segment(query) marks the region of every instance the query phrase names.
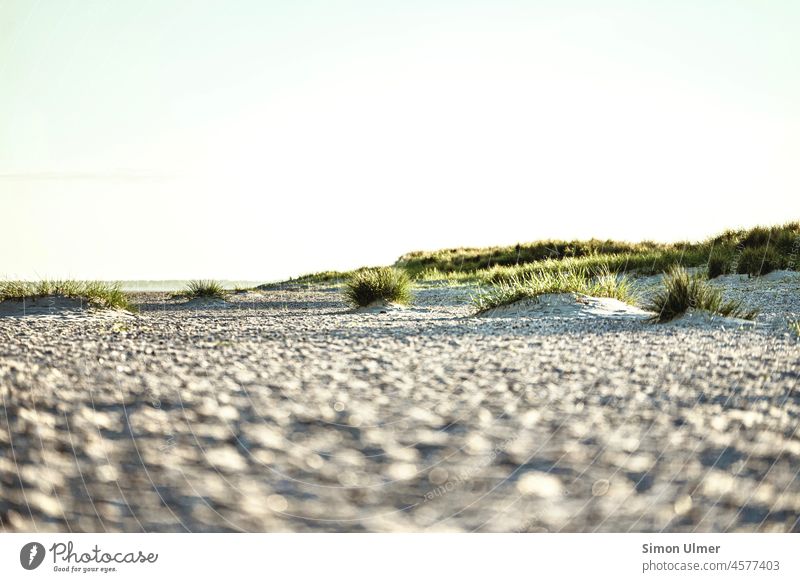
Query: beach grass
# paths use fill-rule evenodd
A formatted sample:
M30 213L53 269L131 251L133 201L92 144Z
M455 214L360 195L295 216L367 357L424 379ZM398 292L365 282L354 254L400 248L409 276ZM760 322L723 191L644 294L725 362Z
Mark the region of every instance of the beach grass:
M766 246L746 248L742 251L737 264L737 272L740 274L747 274L751 276L759 276L767 274L781 267L782 265L782 259L780 255L774 248Z
M662 273L677 265L687 267L707 267L710 277L731 272L747 273L756 275L783 268L795 269L798 262L795 258L800 250L800 222L791 222L782 225L747 229L729 230L700 242L659 243L650 241L635 243L621 241L592 239L583 241L546 240L503 247L475 248L453 248L434 251L417 251L401 256L394 266L406 270L413 279L438 279L475 281L493 284L501 281L512 282L517 278L533 273L555 272L573 269L583 269L596 273L605 267L612 271L649 275Z
M361 269L353 272L345 282L344 295L347 302L353 306L362 307L367 306L377 301L381 301L389 303L408 304L412 301L411 288L411 282L407 274L402 270L390 267L378 267Z
M757 314L757 310L749 310L744 307L741 302L732 300L727 301L723 299L721 291L712 287L698 275L692 276L681 266L674 266L665 275L662 289L656 292L646 305L646 309L654 313L652 320L661 323L670 321L684 314L690 309L700 310L721 316L752 320Z
M790 321L789 323L789 327L792 332L799 338L800 338L800 320L795 320L797 321Z
M187 283L185 287L177 296L189 299L199 298L216 299L224 299L228 293L220 282L213 280L192 280Z
M614 298L632 304L635 299L631 290L630 281L626 276L613 273L606 267L595 272L584 268L569 268L559 271L536 271L507 279L498 280L492 284L490 290L480 293L473 298L473 304L478 314L525 299L531 299L545 294L576 293L590 296Z
M57 280L41 280L36 282L20 281L0 281L0 301L11 300L30 300L44 297L53 296L82 300L92 307L129 310L134 312L135 308L131 304L126 293L121 288L120 284L95 281Z
M730 271L732 258L726 253L715 251L709 257L707 265L707 275L709 279L713 279L722 275L728 274Z
M739 273L757 276L778 269L797 269L800 252L800 222L791 222L777 226L730 230L698 242L661 243L650 241L636 243L597 239L565 241L561 240L546 240L501 247L473 248L452 248L433 251L417 251L404 254L392 266L405 272L411 280L441 284L476 284L494 286L505 282L510 289L516 287L519 281L536 277L543 278L565 272L585 272L592 277L600 277L604 272L652 275L664 273L676 266L704 269L710 279L724 274ZM281 282L263 285L258 288L281 288L287 285L339 285L347 282L357 273L371 268L363 268L352 271L325 271L307 274Z
M278 282L262 284L256 288L265 290L272 289L279 289L286 286L307 285L339 284L345 281L351 276L354 271L339 271L331 270L306 274Z

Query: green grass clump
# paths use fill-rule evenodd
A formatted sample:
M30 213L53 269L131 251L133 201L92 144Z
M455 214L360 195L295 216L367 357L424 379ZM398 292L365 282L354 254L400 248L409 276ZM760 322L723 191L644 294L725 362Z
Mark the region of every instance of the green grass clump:
M789 326L791 331L793 331L799 338L800 336L800 320L797 321L789 322Z
M533 272L515 278L499 280L493 284L491 290L479 294L472 299L478 314L525 299L534 299L544 294L575 293L598 297L608 297L631 303L634 299L628 278L614 274L606 268L594 273L586 269L574 268L560 271L549 271Z
M682 315L690 308L701 310L727 317L733 317L751 320L757 315L757 310L747 310L739 301L724 301L720 290L713 288L699 276L690 276L683 267L677 266L665 274L664 283L664 288L656 293L645 307L654 313L653 320L657 322L666 322Z
M731 266L731 258L726 254L715 252L708 258L707 270L708 278L711 279L718 277L722 275L728 274Z
M180 296L191 299L194 298L211 298L224 299L227 293L222 284L214 280L193 280L188 282L185 288L180 294Z
M411 283L407 274L402 270L390 267L377 267L357 270L350 275L345 284L344 294L347 302L354 306L366 306L376 301L382 301L403 304L411 303Z
M751 276L760 276L771 272L781 267L781 257L772 247L766 246L761 247L745 248L742 252L737 265L737 270L739 274L747 274Z
M0 301L11 300L31 300L51 296L82 300L92 307L119 309L133 311L134 307L130 303L127 296L122 290L120 284L95 281L56 280L42 280L37 282L17 281L0 281Z

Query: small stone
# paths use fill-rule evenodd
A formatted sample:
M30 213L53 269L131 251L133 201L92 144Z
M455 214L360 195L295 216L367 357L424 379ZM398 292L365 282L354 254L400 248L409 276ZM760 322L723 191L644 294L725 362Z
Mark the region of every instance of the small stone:
M521 494L547 498L560 496L562 492L562 485L560 481L557 477L546 473L532 472L528 472L521 477L517 483L517 489Z
M448 478L448 471L440 467L435 467L429 472L428 479L429 482L434 485L440 485L446 482Z
M220 447L206 451L206 457L208 462L218 470L233 472L241 471L247 468L247 464L235 448L229 446L227 447Z
M687 514L691 509L693 504L691 496L687 495L682 497L675 501L673 507L675 514L681 516Z
M266 502L269 509L275 512L285 512L288 508L288 501L281 495L277 494L273 494L268 496Z
M592 495L596 497L604 496L608 491L610 487L610 482L605 479L600 479L595 481L592 487Z
M413 478L417 473L416 465L411 463L393 463L386 471L387 476L394 480L404 480Z

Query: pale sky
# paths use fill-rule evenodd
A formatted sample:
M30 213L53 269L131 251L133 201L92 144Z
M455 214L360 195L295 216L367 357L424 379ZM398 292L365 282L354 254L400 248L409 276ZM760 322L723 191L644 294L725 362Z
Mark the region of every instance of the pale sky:
M311 271L390 263L407 250L506 244L543 238L698 239L729 227L779 223L800 218L800 1L457 0L332 1L0 0L0 277L25 278L173 279L199 277L270 280Z

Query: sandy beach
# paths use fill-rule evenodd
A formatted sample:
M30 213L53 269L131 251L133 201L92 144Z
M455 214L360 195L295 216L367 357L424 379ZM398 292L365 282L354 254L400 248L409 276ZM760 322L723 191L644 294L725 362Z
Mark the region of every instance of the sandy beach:
M328 582L576 580L625 582L653 578L800 580L797 538L800 522L800 2L496 1L180 2L0 0L0 580L113 575L114 582L320 578Z
M472 287L427 284L416 288L414 306L358 313L348 308L337 287L292 287L231 295L227 301L186 303L159 293L137 294L140 314L70 310L0 317L0 445L11 453L0 458L0 527L5 531L552 531L800 531L800 440L796 431L800 414L800 343L786 323L800 314L800 279L796 273L773 273L769 277L723 276L711 282L762 311L753 324L699 316L659 325L613 310L535 310L510 317L475 317L469 303ZM659 281L652 277L637 280L637 291L646 296Z

